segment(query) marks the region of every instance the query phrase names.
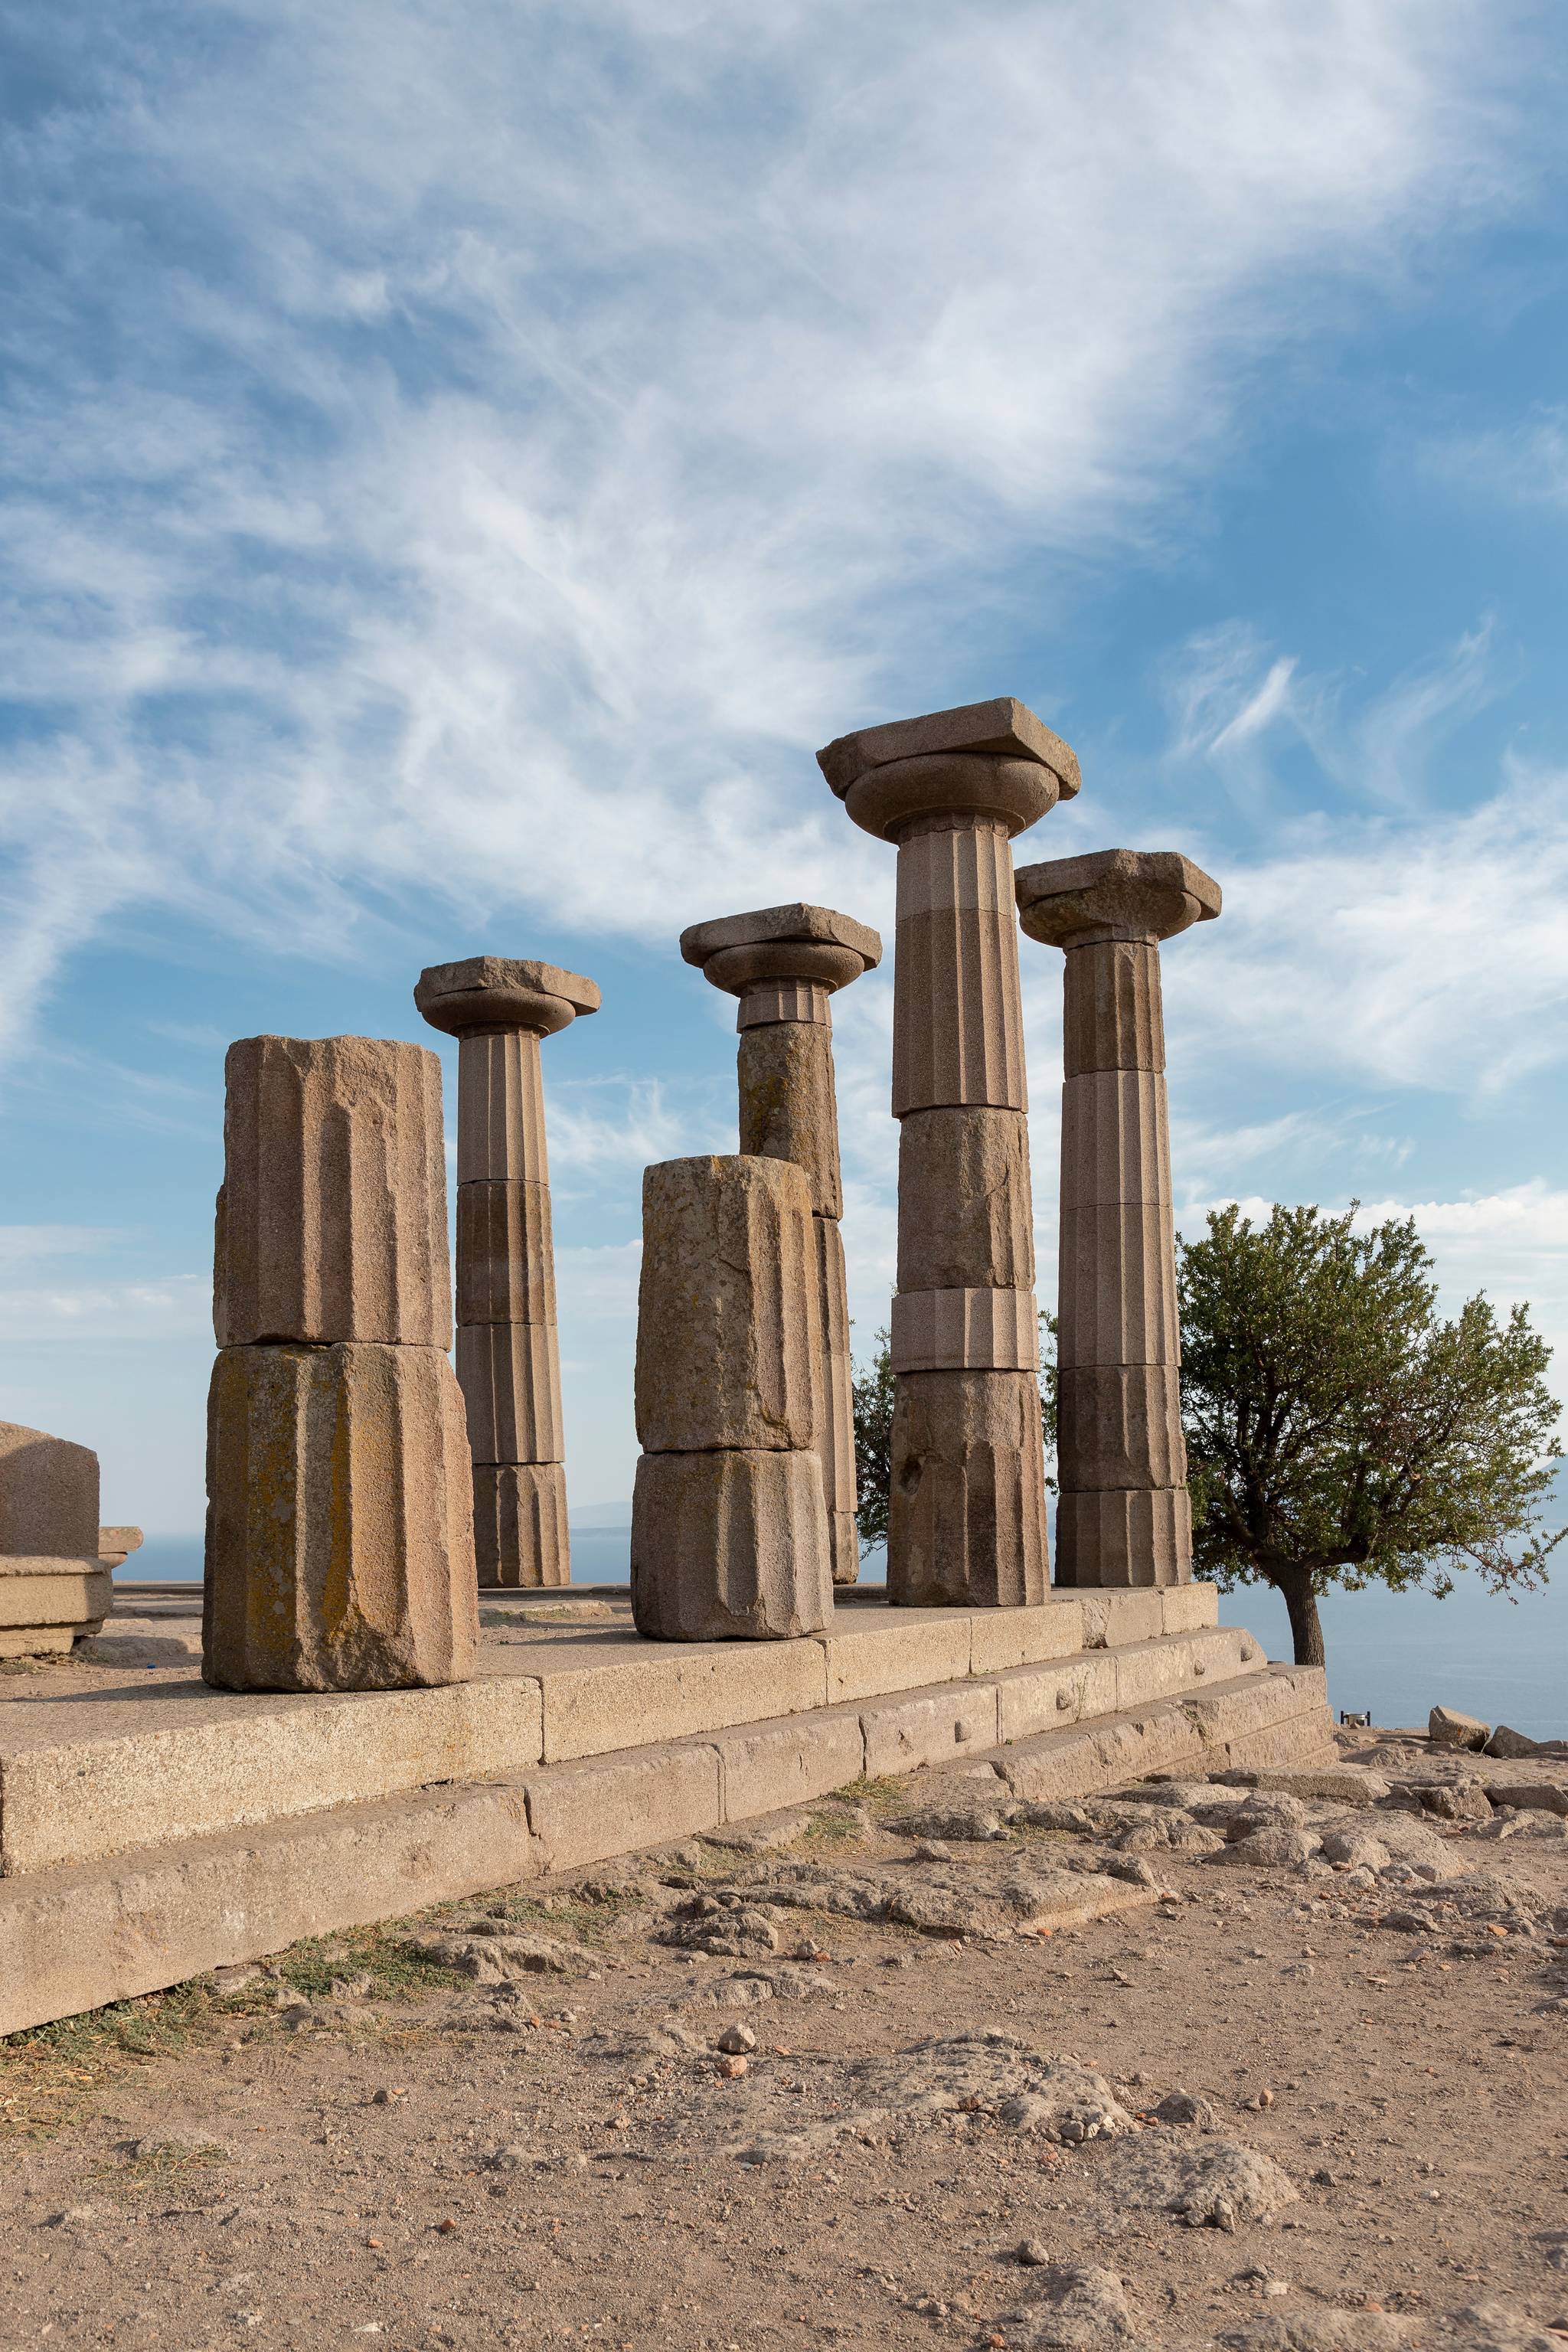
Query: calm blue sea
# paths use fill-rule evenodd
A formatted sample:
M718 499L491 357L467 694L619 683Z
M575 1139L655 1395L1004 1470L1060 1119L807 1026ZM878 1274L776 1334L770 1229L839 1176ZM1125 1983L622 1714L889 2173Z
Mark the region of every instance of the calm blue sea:
M1336 1709L1371 1710L1376 1723L1424 1726L1429 1707L1437 1701L1538 1737L1568 1737L1568 1559L1552 1585L1515 1603L1489 1595L1468 1575L1445 1601L1416 1591L1399 1596L1375 1588L1359 1595L1332 1594L1322 1603L1331 1702ZM626 1583L628 1574L629 1528L575 1524L571 1531L574 1583ZM200 1536L151 1536L120 1572L121 1580L199 1580L203 1570ZM1268 1588L1255 1587L1221 1598L1221 1622L1247 1625L1272 1657L1287 1660L1291 1653L1284 1606ZM872 1553L862 1570L868 1580L880 1580L885 1570L881 1554Z

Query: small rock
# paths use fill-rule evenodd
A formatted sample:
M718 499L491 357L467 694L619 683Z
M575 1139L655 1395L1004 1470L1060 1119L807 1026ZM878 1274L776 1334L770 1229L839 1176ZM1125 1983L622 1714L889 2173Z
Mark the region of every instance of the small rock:
M1568 1817L1568 1789L1556 1782L1502 1782L1489 1780L1485 1785L1485 1793L1494 1807L1509 1806L1521 1810L1541 1810Z
M749 2053L756 2049L756 2035L748 2026L737 2023L727 2027L719 2036L716 2046L721 2053L734 2055Z
M1505 1725L1500 1725L1494 1729L1482 1752L1489 1756L1507 1760L1518 1760L1537 1756L1542 1752L1542 1743Z
M740 2078L747 2073L749 2062L745 2055L735 2053L724 2056L720 2060L718 2071L721 2079L731 2080Z
M1076 2263L1045 2267L1026 2309L1016 2315L1029 2330L1026 2340L1042 2352L1110 2352L1110 2347L1133 2346L1137 2334L1122 2282L1114 2273L1092 2264Z
M1171 2130L1148 2129L1137 2140L1121 2140L1101 2172L1102 2184L1113 2200L1131 2208L1165 2208L1194 2226L1213 2226L1232 2231L1238 2222L1265 2220L1298 2200L1297 2190L1271 2158L1238 2144L1218 2140L1194 2143Z
M79 2205L58 2210L48 2216L47 2226L54 2227L84 2222L92 2220L97 2210L90 2205Z
M1312 1860L1319 1853L1321 1842L1316 1834L1297 1827L1266 1823L1254 1828L1237 1842L1228 1843L1209 1858L1215 1864L1272 1867L1300 1867ZM1232 1833L1226 1829L1227 1841Z
M1463 1749L1479 1750L1483 1749L1491 1735L1491 1727L1479 1719L1441 1706L1435 1706L1430 1711L1428 1721L1428 1738L1434 1745Z
M953 1858L952 1848L942 1841L927 1839L918 1842L913 1848L913 1859L919 1862L951 1862Z
M1010 1833L1000 1814L994 1809L966 1808L960 1810L928 1809L895 1817L885 1825L896 1833L914 1839L944 1842L987 1842L1005 1840Z
M1184 2126L1212 2133L1217 2126L1217 2115L1212 2105L1200 2096L1177 2089L1167 2094L1152 2111L1159 2121L1172 2126Z
M372 2103L380 2105L385 2105L405 2100L408 2095L405 2088L383 2086L376 2089L373 2095Z
M1021 2265L1027 2267L1037 2267L1048 2265L1051 2259L1050 2253L1044 2242L1037 2239L1027 2239L1021 2242L1016 2251L1016 2259Z
M1458 1822L1486 1822L1491 1819L1493 1808L1479 1780L1468 1780L1459 1782L1436 1784L1421 1790L1423 1810L1441 1819Z

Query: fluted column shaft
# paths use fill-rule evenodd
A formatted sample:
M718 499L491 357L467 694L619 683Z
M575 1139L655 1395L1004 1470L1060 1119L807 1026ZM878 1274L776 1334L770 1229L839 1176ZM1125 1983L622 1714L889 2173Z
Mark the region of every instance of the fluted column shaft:
M465 1400L473 1470L477 1559L481 1587L564 1586L570 1580L563 1434L541 1041L599 1003L593 982L548 966L483 958L425 973L415 998L425 1017L459 1038L457 1224L457 1371Z
M900 1122L898 1286L890 1324L895 1393L889 1500L888 1598L897 1604L1023 1605L1044 1597L1047 1570L1021 1009L1010 841L1079 785L1074 755L1019 701L1001 698L863 730L825 747L818 762L854 823L898 846L892 1113Z
M691 927L681 937L682 952L715 985L739 996L737 1075L741 1153L789 1160L805 1171L812 1197L818 1339L815 1357L814 1448L820 1459L834 1585L855 1583L859 1565L850 1334L846 1264L840 1229L842 1195L830 995L881 960L881 940L874 931L831 909L795 903Z
M1218 888L1184 860L1160 854L1110 853L1026 869L1017 883L1026 929L1065 949L1064 1050L1058 1287L1058 1490L1056 1580L1062 1585L1148 1585L1185 1581L1192 1573L1191 1518L1181 1420L1173 1224L1159 940L1218 910Z
M1042 1598L1047 1582L1047 1533L1036 1384L1038 1353L1021 1002L1008 825L990 815L942 811L899 833L892 1108L901 1124L897 1291L890 1314L895 1405L888 1571L889 1601L912 1605L956 1601L1016 1605Z

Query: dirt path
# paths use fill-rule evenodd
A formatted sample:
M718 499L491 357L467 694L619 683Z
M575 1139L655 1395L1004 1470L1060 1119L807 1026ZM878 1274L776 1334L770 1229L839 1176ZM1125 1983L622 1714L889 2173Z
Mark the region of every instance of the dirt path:
M594 2344L618 2347L1244 2345L1266 2352L1395 2345L1568 2347L1568 1824L1552 1795L1499 1812L1479 1792L1490 1766L1361 1738L1364 1769L1308 1800L1209 1783L987 1818L978 1783L934 1777L855 1791L790 1819L518 1896L293 1953L273 1966L0 2044L0 2345L143 2347ZM1524 1775L1550 1792L1568 1770Z

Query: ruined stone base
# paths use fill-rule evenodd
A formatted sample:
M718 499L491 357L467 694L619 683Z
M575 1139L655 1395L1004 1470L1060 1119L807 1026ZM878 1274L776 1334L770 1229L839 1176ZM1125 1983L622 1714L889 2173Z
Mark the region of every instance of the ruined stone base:
M265 1345L226 1348L216 1356L209 1395L205 1677L226 1690L361 1691L455 1683L472 1674L478 1633L470 1465L462 1399L448 1358L437 1348L357 1341L329 1346Z
M1059 1494L1057 1502L1055 1584L1064 1588L1166 1586L1187 1582L1192 1577L1191 1500L1185 1486L1173 1488Z
M814 1452L738 1450L642 1454L634 1488L630 1561L631 1610L639 1633L659 1641L784 1640L822 1631L832 1613L832 1585L827 1520L818 1457Z
M0 1710L0 2035L180 1981L204 1969L259 1958L295 1941L714 1830L875 1777L956 1763L1028 1799L1074 1799L1153 1772L1320 1764L1335 1758L1321 1671L1268 1665L1245 1631L1215 1626L1212 1587L1100 1596L1093 1623L1072 1599L1025 1612L863 1612L874 1622L791 1643L667 1649L575 1632L489 1654L477 1681L447 1690L323 1698L221 1698L185 1680L52 1703ZM1111 1635L1109 1647L1080 1646L1096 1623Z
M899 1374L892 1428L888 1560L888 1599L898 1607L975 1606L1010 1608L1043 1601L1047 1588L1047 1548L1039 1394L1036 1375L1028 1371L965 1370Z
M473 1471L475 1547L479 1585L483 1590L559 1588L570 1584L570 1551L564 1467L561 1463L475 1465Z
M95 1558L0 1555L0 1659L56 1654L70 1651L74 1640L96 1634L113 1602L112 1571Z

